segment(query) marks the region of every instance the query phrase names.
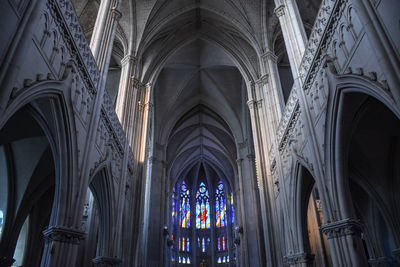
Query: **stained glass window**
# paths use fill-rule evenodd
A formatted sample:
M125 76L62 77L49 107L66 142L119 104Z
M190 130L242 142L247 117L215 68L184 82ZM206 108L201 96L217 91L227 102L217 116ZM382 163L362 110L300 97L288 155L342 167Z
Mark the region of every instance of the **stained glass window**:
M220 181L217 186L215 197L216 217L216 227L218 228L226 226L226 202L223 183Z
M176 191L174 186L172 196L172 224L175 225L176 223L177 210L175 209L177 208L176 205Z
M231 207L230 213L231 223L234 224L234 209L233 194L231 193L230 192L229 197L230 209Z
M193 249L195 254L210 257L213 249L217 250L215 258L219 266L224 266L228 264L230 259L227 255L228 247L228 225L234 224L233 194L227 190L222 181L219 181L216 188L209 191L207 186L207 182L203 180L199 182L198 187L191 191L186 181L180 182L172 189L171 221L173 226L173 234L172 238L173 242L171 259L174 264L182 264L183 267L191 264L191 260L190 255ZM215 228L214 232L216 235L215 244L211 245L211 227ZM215 213L210 215L211 210L210 205L215 208ZM211 217L215 214L215 220L211 222ZM233 259L235 260L236 255L232 254ZM191 248L190 241L194 242ZM191 212L193 221L191 222ZM190 229L191 224L194 229ZM195 203L191 204L194 199ZM209 195L213 193L216 195ZM193 212L195 216L193 219Z
M210 209L209 204L209 195L208 191L204 182L201 182L198 190L196 196L196 228L199 229L209 229L210 227L210 218L209 213Z
M185 228L189 228L190 226L190 193L188 188L185 182L182 182L181 188L180 199L180 227Z

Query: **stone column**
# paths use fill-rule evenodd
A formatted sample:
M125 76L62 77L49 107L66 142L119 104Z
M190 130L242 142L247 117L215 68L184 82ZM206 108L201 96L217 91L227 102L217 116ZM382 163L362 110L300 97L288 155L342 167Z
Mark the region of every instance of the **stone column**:
M275 199L273 196L273 182L270 173L269 150L275 137L275 132L271 124L273 116L267 107L270 102L274 102L270 97L266 98L266 86L269 82L267 76L263 76L255 83L250 83L249 101L247 102L250 112L250 116L254 141L255 161L254 163L256 171L255 175L258 188L259 200L261 213L260 214L263 223L260 230L264 236L263 245L263 252L265 257L264 261L269 265L274 266L279 266L280 258L277 253L273 253L274 248L277 246L274 234L273 220L276 218L275 211Z
M246 247L247 241L247 235L243 235L243 225L246 225L245 207L244 200L243 180L242 175L242 165L243 159L240 158L236 160L238 171L239 196L240 200L240 217L238 216L240 225L242 225L237 228L242 229L237 233L241 235L238 237L238 245L240 245L240 255L236 255L240 261L239 262L239 266L247 266L248 258L245 245Z
M299 13L297 5L295 0L275 0L276 7L275 12L279 19L285 43L294 79L296 79L299 75L298 71L301 63L307 41L305 30Z
M266 68L269 75L268 84L266 85L266 89L270 96L269 98L271 103L272 110L274 114L274 119L272 122L275 132L282 116L282 112L285 106L283 93L279 74L277 62L278 58L273 52L269 51L264 53L262 57Z
M97 63L100 73L101 77L107 76L109 63L113 45L116 29L117 20L120 18L121 14L118 10L118 8L121 0L103 0L100 2L100 6L93 32L90 43L90 47L93 55Z
M135 87L138 83L134 78L134 71L136 60L134 56L130 55L126 55L121 61L121 75L117 98L116 111L118 117L125 132L128 137L128 132L132 131L132 124L131 120L136 106L136 96Z
M327 236L332 253L332 261L334 266L351 266L358 267L368 266L368 263L364 254L364 249L363 244L361 238L362 226L359 221L354 219L349 218L338 221L336 221L322 225L320 228Z
M43 232L45 240L45 246L43 256L42 254L41 266L55 266L53 267L62 266L75 266L77 257L79 243L83 240L85 236L84 232L69 228L65 227L55 226L51 226Z

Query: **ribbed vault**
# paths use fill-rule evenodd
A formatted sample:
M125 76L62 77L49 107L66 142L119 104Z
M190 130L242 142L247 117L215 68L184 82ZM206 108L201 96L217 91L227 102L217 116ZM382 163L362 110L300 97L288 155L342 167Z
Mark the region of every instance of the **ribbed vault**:
M227 124L216 114L204 106L200 105L192 109L181 118L175 126L168 141L167 154L167 160L171 175L177 179L182 176L186 176L190 169L201 163L207 169L213 170L217 173L219 177L225 177L232 185L234 174L232 164L236 157L236 148L232 134Z

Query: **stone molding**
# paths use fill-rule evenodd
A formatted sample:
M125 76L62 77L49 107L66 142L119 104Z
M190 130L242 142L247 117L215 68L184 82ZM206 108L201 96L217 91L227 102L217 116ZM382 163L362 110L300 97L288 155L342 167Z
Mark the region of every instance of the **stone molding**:
M89 89L89 91L93 96L97 92L96 88L100 78L100 73L98 69L97 64L93 56L90 48L80 24L71 1L63 0L56 1L52 0L48 0L47 5L66 43L71 56L72 56L84 78L84 81Z
M261 108L262 104L262 99L260 100L251 100L247 101L247 106L248 104L249 109L254 109L252 108L256 109Z
M86 234L84 232L77 230L65 227L59 226L52 226L42 232L45 238L45 240L50 241L55 241L64 243L79 244L81 240L84 240Z
M109 257L103 256L99 256L92 260L94 264L94 266L99 267L110 267L121 266L122 262L122 260L118 258Z
M278 58L275 53L271 51L269 51L265 52L263 55L262 53L262 58L265 60L270 60L274 62L275 63L277 63L278 59Z
M335 23L342 14L339 14L344 10L339 8L345 4L346 0L323 0L320 7L317 17L303 56L300 66L300 77L304 84L303 90L312 84L306 80L310 80L306 77L311 72L315 72L315 68L321 63L321 46L326 45L327 35L331 35L335 33L331 29L336 25ZM282 117L277 130L277 138L279 145L279 151L283 151L291 132L291 127L296 124L296 122L299 116L294 115L298 109L299 103L295 88L293 87L290 94L285 108L282 114ZM284 14L284 5L281 5L275 8L275 12L278 16Z
M130 54L128 54L124 56L121 61L121 66L124 66L130 62L135 63L136 63L137 59L136 57Z
M285 5L283 4L281 4L275 8L274 13L279 17L280 17L284 15L285 15Z
M263 85L268 84L269 76L268 74L264 74L266 75L262 75L256 82L256 84L260 86L261 85Z
M321 230L326 234L328 239L334 238L351 235L360 235L362 231L362 225L359 220L351 219L346 219L338 221L337 221L325 224L321 226L320 227L320 231Z
M312 263L314 260L315 256L314 254L306 253L296 253L298 254L293 254L284 256L284 261L286 264L287 265L292 265L300 263Z

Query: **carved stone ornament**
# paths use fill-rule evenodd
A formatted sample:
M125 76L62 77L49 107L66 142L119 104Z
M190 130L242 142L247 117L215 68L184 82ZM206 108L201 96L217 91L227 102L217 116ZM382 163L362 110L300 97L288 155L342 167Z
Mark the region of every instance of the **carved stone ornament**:
M350 219L346 219L338 221L337 221L325 224L319 227L326 234L328 239L351 235L360 235L362 231L362 224L358 221L360 220Z
M44 238L48 241L54 241L66 243L79 244L81 240L85 239L85 233L81 231L65 227L59 226L51 226L51 227L43 231Z
M277 6L274 11L277 16L280 17L284 15L285 13L285 5L281 4L282 5Z
M121 266L122 260L118 258L109 257L103 256L99 256L101 257L95 257L97 258L93 259L94 266L99 267Z
M314 254L306 253L298 253L296 254L288 255L284 257L284 260L287 265L292 265L300 263L312 263L314 259L315 255Z

